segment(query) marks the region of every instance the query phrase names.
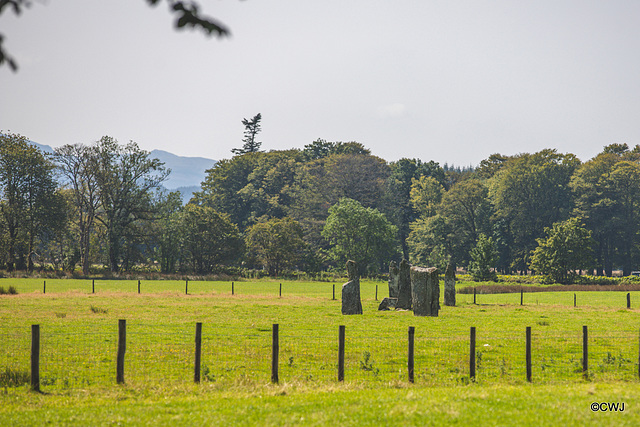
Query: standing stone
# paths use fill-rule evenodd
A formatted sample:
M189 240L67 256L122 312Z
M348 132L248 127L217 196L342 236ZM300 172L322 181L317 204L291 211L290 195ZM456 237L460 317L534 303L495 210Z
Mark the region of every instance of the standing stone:
M378 310L381 311L387 311L393 309L395 309L397 304L397 299L395 298L387 298L387 297L383 299L379 305Z
M455 285L455 271L452 265L448 264L445 274L444 281L444 302L446 306L456 306L455 294L456 296Z
M410 310L412 307L411 284L410 271L410 265L404 258L400 264L399 268L398 279L398 299L396 307L398 309L403 309Z
M389 279L388 283L389 289L389 298L398 298L398 288L399 270L395 261L391 261L389 267Z
M357 270L357 266L355 262L349 259L346 264L348 277L349 281L342 286L342 315L363 314L362 306L360 296L360 289L359 276Z
M440 295L438 269L434 267L426 268L413 266L410 270L412 297L412 302L414 315L419 316L432 316L437 317L439 308L439 293Z

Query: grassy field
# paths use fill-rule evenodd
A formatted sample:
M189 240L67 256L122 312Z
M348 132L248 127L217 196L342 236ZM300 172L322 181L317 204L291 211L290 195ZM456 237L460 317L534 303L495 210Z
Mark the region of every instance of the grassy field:
M470 294L457 295L457 307L443 307L438 318L416 317L409 311L378 312L377 305L387 294L385 282L361 282L364 316L340 315L340 283L336 283L336 300L332 300L333 283L281 282L268 281L234 282L232 296L230 282L189 282L187 295L184 281L142 281L139 295L137 281L95 281L95 294L90 280L47 280L45 295L42 279L0 279L0 287L16 286L19 295L0 295L0 425L69 424L83 425L132 424L223 424L256 425L331 424L362 425L379 424L432 425L445 423L504 425L571 424L640 425L638 366L638 308L626 309L626 292L578 292L577 307L573 307L573 292L525 293L522 307L519 294L477 295L477 305ZM12 386L6 372L29 374L30 325L41 326L41 394L30 392L28 385ZM114 383L118 319L127 319L127 347L124 386ZM271 326L280 324L280 384L270 384ZM194 332L196 322L203 322L202 383L193 385ZM407 381L407 327L416 327L415 385ZM346 325L345 382L337 382L338 325ZM525 327L533 329L533 383L527 383L525 369ZM469 379L469 327L477 327L477 375L474 382ZM583 324L589 327L589 376L585 380L581 370ZM591 412L591 402L625 403L625 412ZM632 303L640 302L640 292L631 292Z

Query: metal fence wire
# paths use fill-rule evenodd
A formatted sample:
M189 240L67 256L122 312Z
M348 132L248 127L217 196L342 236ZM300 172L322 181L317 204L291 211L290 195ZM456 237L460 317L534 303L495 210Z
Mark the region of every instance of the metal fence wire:
M478 328L475 340L475 377L471 375L470 334L464 332L448 335L431 335L424 330L416 329L414 349L415 382L430 385L468 384L471 380L480 383L523 383L527 381L527 365L524 335L486 334ZM588 336L588 367L585 373L583 331L534 328L531 339L531 380L536 383L580 381L586 378L593 381L639 381L639 335L631 331L599 332ZM39 376L41 389L72 389L115 385L118 344L118 325L109 323L85 325L84 330L66 330L63 326L45 325L41 326ZM126 345L124 369L124 383L135 386L193 382L196 367L195 324L153 325L133 321L126 324ZM200 381L224 385L268 383L272 378L272 325L254 326L243 328L204 323L201 336ZM356 326L346 329L344 365L345 381L353 382L391 384L408 381L408 337L406 331L372 331ZM317 328L299 329L280 324L278 338L278 378L281 383L329 383L337 381L339 345L337 329ZM0 387L11 387L29 384L31 361L31 330L0 329Z

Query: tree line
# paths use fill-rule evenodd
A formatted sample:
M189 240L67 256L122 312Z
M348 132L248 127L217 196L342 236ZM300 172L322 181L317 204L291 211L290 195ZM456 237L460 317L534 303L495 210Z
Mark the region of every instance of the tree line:
M165 273L190 273L201 274L256 269L276 277L296 270L312 274L343 267L347 258L357 261L361 274L374 275L386 271L389 261L405 258L417 265L467 267L480 281L495 278L495 273L540 273L565 284L574 280L579 270L610 276L615 268L629 275L640 263L640 145L630 149L627 144L612 144L584 164L575 155L550 149L508 156L495 153L475 167L462 168L406 158L390 162L375 156L361 143L317 140L299 149L262 151L256 137L261 117L243 121L246 128L244 146L206 172L201 188L185 206L178 192L169 192L161 186L171 172L133 142L124 145L107 136L90 145L76 144L57 148L51 157L41 152L23 136L7 133L0 135L0 267L9 271L43 269L89 273L99 267L116 273L142 267Z

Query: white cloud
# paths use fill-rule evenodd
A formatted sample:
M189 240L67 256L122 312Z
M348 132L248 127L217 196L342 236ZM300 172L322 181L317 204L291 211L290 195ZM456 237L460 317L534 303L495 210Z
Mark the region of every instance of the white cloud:
M377 111L380 118L396 118L404 116L406 111L406 105L399 103L395 103L391 104L385 105L378 107Z

